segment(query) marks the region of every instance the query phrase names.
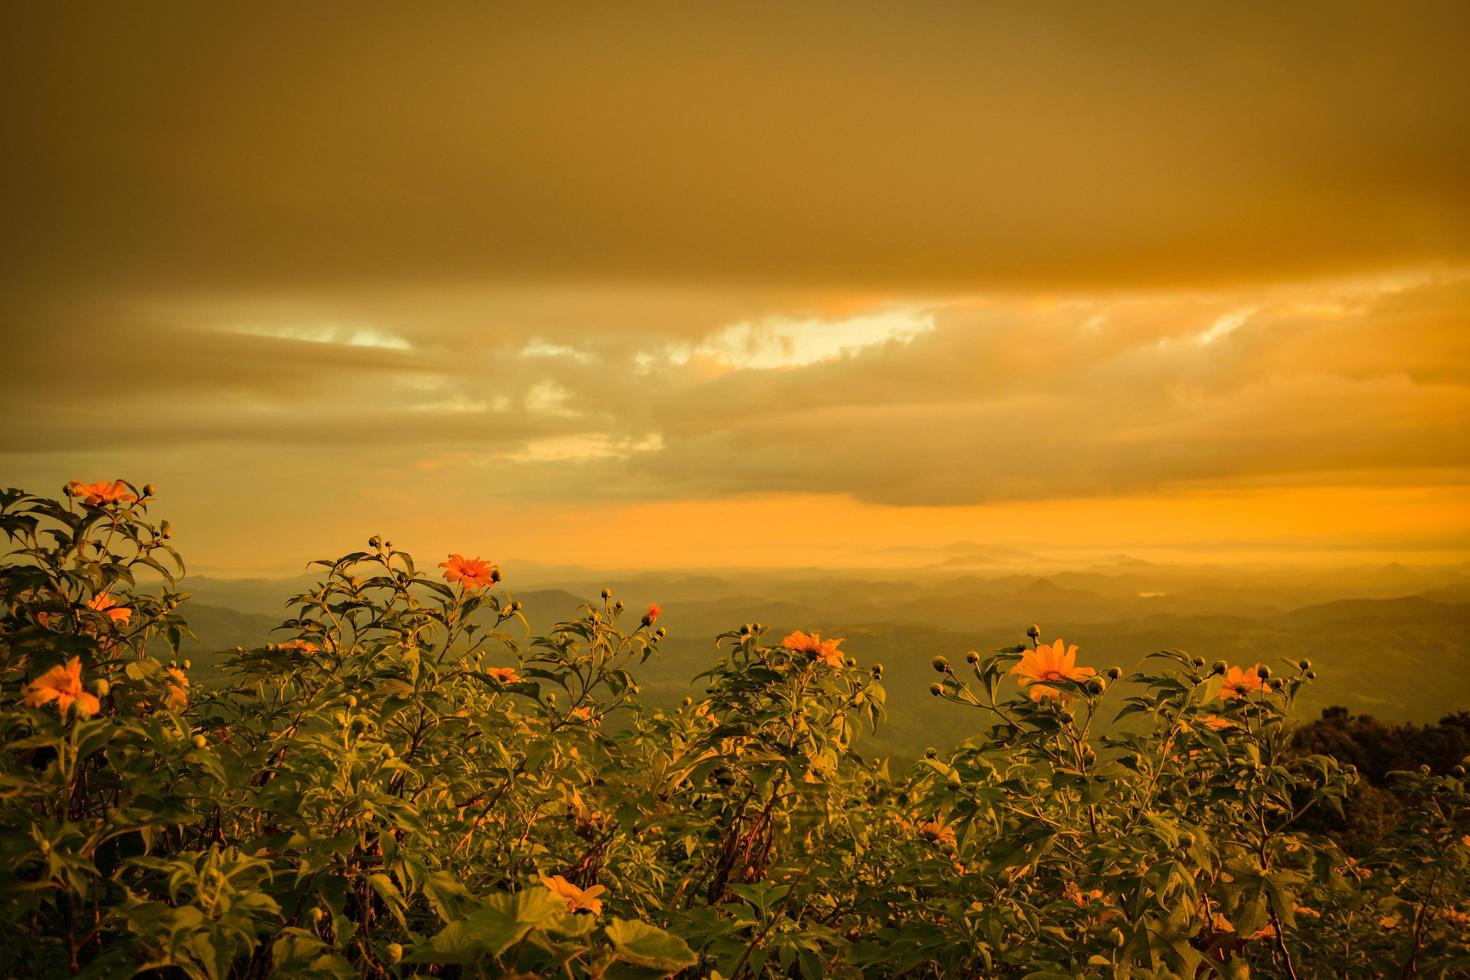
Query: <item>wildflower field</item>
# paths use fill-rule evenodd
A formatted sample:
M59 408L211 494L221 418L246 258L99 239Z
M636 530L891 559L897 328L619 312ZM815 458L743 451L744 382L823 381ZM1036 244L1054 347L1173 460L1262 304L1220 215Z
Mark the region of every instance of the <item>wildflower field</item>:
M1194 652L1140 650L1137 670L1088 662L1086 637L1056 638L1019 623L1016 646L934 659L933 711L969 713L975 734L951 753L928 755L903 771L864 751L863 735L884 722L883 669L837 638L739 624L719 638L716 664L698 679L704 694L670 711L645 706L631 668L660 654L661 609L627 608L610 592L543 636L530 636L509 575L484 558L454 554L425 566L376 536L360 551L316 563L319 584L296 597L274 641L232 653L207 683L177 654L189 607L174 583L183 568L149 486L72 482L61 499L0 492L0 525L8 541L0 586L0 901L9 939L0 949L4 976L371 977L449 976L592 977L1445 977L1470 975L1470 807L1463 766L1412 768L1392 775L1393 810L1370 839L1347 846L1330 832L1360 776L1296 739L1292 704L1316 672L1296 651L1262 650L1259 664L1212 662Z

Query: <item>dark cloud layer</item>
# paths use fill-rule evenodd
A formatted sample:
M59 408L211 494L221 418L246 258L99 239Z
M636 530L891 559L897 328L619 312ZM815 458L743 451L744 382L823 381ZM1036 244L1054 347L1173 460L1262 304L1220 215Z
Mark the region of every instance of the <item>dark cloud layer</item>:
M1470 7L1462 3L974 4L768 4L12 4L1 14L7 151L0 158L6 222L3 274L13 288L139 290L308 289L343 283L545 280L727 281L913 290L1035 285L1070 288L1294 277L1470 257Z

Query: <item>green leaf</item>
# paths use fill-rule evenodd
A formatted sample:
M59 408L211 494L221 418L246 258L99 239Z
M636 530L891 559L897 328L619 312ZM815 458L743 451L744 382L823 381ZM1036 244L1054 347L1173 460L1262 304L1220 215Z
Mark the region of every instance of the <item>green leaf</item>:
M620 959L634 965L673 972L698 964L699 958L682 938L644 922L615 918L605 930Z
M496 956L522 940L532 929L556 926L565 910L565 903L546 888L535 888L512 894L498 894L485 899L480 907L465 917L448 925L431 939L427 945L416 950L405 960L418 963L472 964L487 955Z

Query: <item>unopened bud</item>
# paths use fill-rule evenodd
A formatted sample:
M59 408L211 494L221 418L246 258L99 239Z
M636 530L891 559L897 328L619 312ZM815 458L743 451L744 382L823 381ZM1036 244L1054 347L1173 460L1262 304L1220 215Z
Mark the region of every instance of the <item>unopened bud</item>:
M943 687L938 683L932 683L929 689L932 696L938 697L942 695L943 691Z
M193 736L192 743L196 749L202 749L206 747L207 742L206 737L202 734L197 734Z
M89 686L92 691L99 699L107 697L110 691L110 682L104 678L100 678L91 682Z
M166 520L160 524L160 534L165 539L169 539L173 536L173 532L170 523Z
M1263 681L1271 677L1272 672L1270 667L1264 664L1258 666L1256 672L1258 677Z
M349 708L353 708L357 707L359 702L355 695L349 695L346 702Z
M614 610L619 612L623 611L625 607L625 603L621 600L617 600L613 606Z
M1105 673L1109 681L1117 681L1122 677L1123 673L1122 669L1115 666L1107 669Z
M154 497L156 490L156 486L150 482L143 487L143 496L145 499Z
M604 587L600 593L600 597L605 601L611 598L612 593L610 589Z
M368 539L368 546L375 549L379 548L382 542L381 537L374 535Z
M1305 672L1312 668L1312 662L1308 659L1304 658L1298 661L1298 665L1299 669Z
M1027 628L1026 635L1034 641L1038 640L1040 635L1040 630L1039 625L1034 624Z
M663 627L659 627L655 629L654 634L656 638L661 639L667 635L667 630Z
M396 942L388 944L386 948L386 954L389 964L392 965L399 963L402 959L404 951L402 945Z
M192 668L192 663L190 659L185 659L183 662L183 669L188 670Z
M1201 668L1204 666L1205 662L1203 658L1196 656L1191 659L1192 665L1196 668Z
M935 656L931 662L933 669L937 672L942 674L951 671L950 665L946 658L942 656Z
M1087 680L1085 686L1086 693L1090 695L1095 696L1102 694L1105 689L1105 685L1101 678L1093 677Z
M1211 666L1211 673L1215 675L1224 675L1227 670L1227 666L1224 660L1216 660Z
M979 664L980 656L976 651L972 650L966 653L966 662L973 665Z

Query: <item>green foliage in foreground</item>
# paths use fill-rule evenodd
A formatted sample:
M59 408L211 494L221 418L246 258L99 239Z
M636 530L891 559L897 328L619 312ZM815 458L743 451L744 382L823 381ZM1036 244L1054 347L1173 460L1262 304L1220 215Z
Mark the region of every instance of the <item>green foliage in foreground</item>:
M1289 709L1313 672L1306 662L1227 669L1176 650L1155 654L1119 699L1121 673L1060 664L1038 639L954 666L936 658L935 711L972 711L977 734L947 756L926 758L905 774L858 753L859 735L883 717L882 667L856 664L832 642L796 634L776 642L752 625L722 635L703 699L668 712L645 709L629 667L658 654L657 610L628 612L609 596L529 643L519 639L520 607L480 565L448 584L384 541L320 566L320 584L295 599L285 642L237 653L221 683L188 685L188 667L149 656L148 641L185 636L167 527L149 522L150 488L91 486L60 502L9 491L0 496L0 524L11 543L0 584L0 906L12 940L0 950L5 975L364 976L1110 976L1460 976L1470 969L1470 815L1464 774L1396 773L1397 810L1357 861L1308 827L1339 811L1356 775L1329 757L1293 751Z

